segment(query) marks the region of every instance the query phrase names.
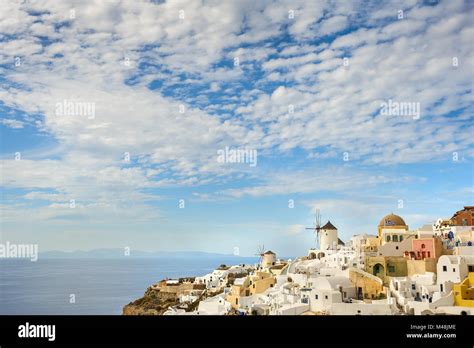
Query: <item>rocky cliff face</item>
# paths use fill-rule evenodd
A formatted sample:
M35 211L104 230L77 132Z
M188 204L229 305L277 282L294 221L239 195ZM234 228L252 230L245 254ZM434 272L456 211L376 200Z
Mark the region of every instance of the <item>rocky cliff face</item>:
M149 287L146 291L143 297L132 302L127 305L123 307L123 315L161 315L171 306L178 304L178 300L177 293L162 291L158 288Z
M201 284L194 284L194 278L180 278L178 284L167 284L166 280L161 281L147 289L143 297L130 303L123 308L123 315L162 315L169 307L179 305L179 296L194 290L199 290L203 291L205 289L205 285ZM189 305L188 311L196 307L198 305L193 303Z

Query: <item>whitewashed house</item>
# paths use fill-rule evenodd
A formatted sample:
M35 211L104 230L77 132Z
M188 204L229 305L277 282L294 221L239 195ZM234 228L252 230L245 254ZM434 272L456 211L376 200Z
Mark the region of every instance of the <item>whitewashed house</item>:
M391 293L395 299L399 306L401 306L406 313L410 313L411 311L409 304L411 301L426 302L431 302L433 294L437 289L436 283L436 274L429 272L422 274L418 274L408 277L393 277L390 279L389 288Z
M388 298L381 300L373 300L369 303L362 301L354 300L351 302L334 303L330 309L328 314L335 315L392 315L398 312L393 298Z
M344 270L350 267L356 267L359 262L356 251L349 247L342 247L336 252L328 255L323 258L323 263L324 261L326 267L339 269Z
M218 295L213 297L210 297L204 300L199 302L199 305L197 311L197 315L223 315L228 313L231 309L231 305L225 298L223 294Z
M466 255L444 255L439 258L437 265L437 278L438 290L441 296L448 294L452 289L452 284L462 282L467 276L469 272L474 272L474 256Z
M347 277L339 276L330 276L328 277L321 276L317 277L310 277L308 281L308 288L311 288L311 293L309 297L310 311L317 312L329 311L334 303L341 303L355 297L356 295L356 290L354 286Z

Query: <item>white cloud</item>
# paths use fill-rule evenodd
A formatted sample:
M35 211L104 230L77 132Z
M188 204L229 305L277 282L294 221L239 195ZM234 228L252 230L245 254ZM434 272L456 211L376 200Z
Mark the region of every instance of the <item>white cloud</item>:
M16 129L20 129L24 127L24 122L14 119L2 119L1 121L0 119L0 123L8 127Z
M289 226L288 226L286 231L285 232L286 235L293 236L301 234L304 230L305 232L305 226L300 224L294 224Z
M308 1L237 1L233 2L169 1L158 3L143 1L29 2L5 3L0 15L0 72L3 78L0 99L5 106L25 112L26 118L2 119L2 124L19 130L25 124L37 126L39 133L48 135L59 143L53 158L35 158L26 151L21 161L3 160L3 185L28 191L24 197L30 204L42 199L50 203L37 214L49 219L61 210L69 196L79 201L77 212L97 210L112 219L106 212L129 208L126 201L136 203L135 213L147 210L149 200L160 199L160 188L192 187L209 184L224 185L215 191L233 198L315 192L325 190L336 192L394 182L397 178L344 167L315 172L274 170L272 165L251 170L245 166L225 166L216 162L216 151L227 146L252 147L270 162L291 161L292 150L304 149L311 159L342 158L344 151L349 154L351 163L380 164L422 163L451 157L453 150L472 158L472 83L474 67L472 39L474 32L470 12L462 1L446 1L434 6L423 6L411 0L359 6L356 2ZM388 118L379 114L380 104L388 99L420 102L422 113L419 120L396 117ZM55 104L65 100L95 104L95 118L55 115ZM349 28L355 30L330 42L319 42L320 35L330 35ZM256 180L237 188L227 184L249 178ZM156 79L163 84L152 92L147 86ZM123 163L124 152L130 152L132 163ZM404 20L396 20L398 9L404 9ZM448 114L464 108L468 110L455 117ZM212 194L201 193L196 198L211 199ZM235 55L240 58L240 66L232 66ZM14 67L15 57L21 57L21 66ZM294 10L295 18L288 18L289 10ZM220 94L217 100L207 93ZM453 68L454 56L460 64ZM345 56L350 65L343 66Z
M321 36L332 34L341 31L346 28L348 24L348 20L346 16L334 16L324 20L318 25L318 34L323 35Z

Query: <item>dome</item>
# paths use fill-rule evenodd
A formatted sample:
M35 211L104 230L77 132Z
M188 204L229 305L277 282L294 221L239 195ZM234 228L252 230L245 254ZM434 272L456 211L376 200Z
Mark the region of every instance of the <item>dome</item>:
M379 227L398 226L407 226L404 220L399 216L392 213L391 213L382 218L379 224Z

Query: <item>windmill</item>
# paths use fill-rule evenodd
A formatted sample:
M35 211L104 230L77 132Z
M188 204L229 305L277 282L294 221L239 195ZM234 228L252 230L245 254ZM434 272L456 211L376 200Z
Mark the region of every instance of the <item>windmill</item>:
M306 228L306 230L312 230L316 235L316 247L318 250L319 246L319 235L321 228L321 219L320 210L318 209L316 209L315 216L315 226L313 227Z
M255 256L259 256L259 259L258 264L261 265L263 257L264 257L265 249L264 245L259 245L257 250L257 254L256 252Z

